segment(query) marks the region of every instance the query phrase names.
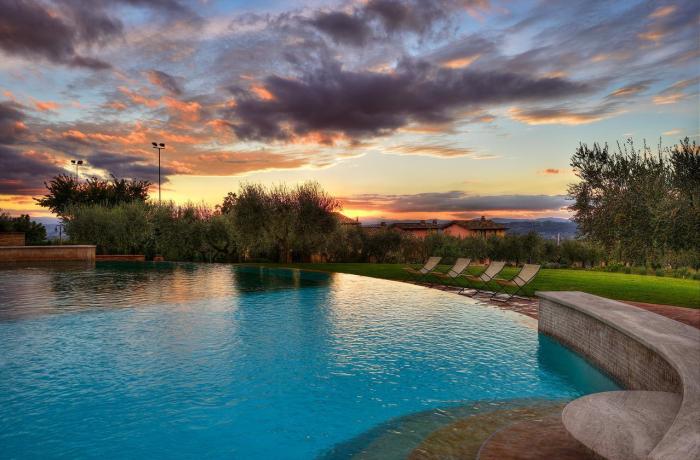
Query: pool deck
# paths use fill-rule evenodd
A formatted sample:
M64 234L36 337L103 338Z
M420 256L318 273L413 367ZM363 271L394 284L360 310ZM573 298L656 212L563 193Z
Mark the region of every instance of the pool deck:
M621 301L624 303L641 308L694 327L700 329L700 309L695 309L683 307L627 301ZM517 312L535 319L539 319L539 298L531 298L517 297L508 302L491 301L485 296L481 296L476 299L489 305L505 310ZM454 288L443 289L439 286L426 286L457 294L458 289Z
M700 453L700 435L692 422L697 416L697 370L693 371L692 358L698 351L696 330L700 328L700 310L673 306L633 302L617 302L581 293L555 293L545 293L553 298L561 297L569 304L568 297L586 300L575 307L585 310L590 308L593 315L603 315L611 325L626 330L641 343L659 352L680 375L680 395L675 391L623 391L593 394L570 403L563 412L557 411L546 417L514 423L497 431L483 443L477 458L481 460L498 459L502 460L554 458L573 460L600 458L640 459L645 458L684 458L688 453L693 458ZM540 298L516 298L507 303L491 301L485 296L476 298L493 307L522 314L540 320ZM659 398L675 398L676 404L670 404L664 399L660 407L654 406L653 398L636 396L658 393ZM604 304L589 306L589 297ZM624 353L617 350L615 359L624 359ZM662 416L662 409L667 409L671 415ZM655 390L653 377L648 389ZM457 294L457 289L442 289ZM675 342L680 340L684 346L676 346ZM594 417L598 423L589 423ZM681 457L675 455L682 451Z

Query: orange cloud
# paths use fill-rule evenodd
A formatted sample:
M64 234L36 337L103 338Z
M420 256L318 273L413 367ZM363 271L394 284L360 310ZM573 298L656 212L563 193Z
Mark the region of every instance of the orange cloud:
M202 108L201 104L195 101L190 102L186 102L170 97L164 97L164 103L170 112L188 121L195 122L199 120L200 116L200 112Z
M51 111L53 111L59 108L60 106L59 104L54 102L48 101L34 101L34 106L35 104L36 109L42 112Z
M69 130L62 133L62 137L66 138L80 141L84 141L88 139L88 135L78 130Z
M274 153L269 151L240 151L238 152L217 152L201 154L197 156L197 163L188 166L195 170L195 174L222 176L225 175L238 175L256 171L264 171L278 169L294 169L310 165L309 158L301 156L296 156L288 154Z
M540 174L547 175L556 175L561 173L560 169L552 168L548 168L541 171L540 170Z
M133 91L126 87L122 86L118 88L121 93L128 97L134 104L141 105L151 108L159 107L160 101L157 99L152 99Z
M591 61L597 63L606 61L611 60L621 60L626 59L630 57L630 52L612 52L610 53L602 53L594 55L591 59Z
M476 60L482 55L476 54L474 55L452 59L441 64L444 67L455 69L465 68L472 64Z
M387 153L393 153L401 155L418 155L431 156L441 158L451 158L471 155L475 152L468 148L458 147L448 144L428 144L426 145L403 145L390 148Z
M291 143L298 144L327 145L335 145L344 141L348 141L348 137L341 133L334 133L330 132L328 133L313 131L300 136L294 136Z
M512 119L531 125L557 124L570 125L576 125L592 123L603 119L610 115L601 111L577 112L570 111L566 109L539 109L527 111L516 108L511 108L508 113Z
M274 100L275 98L276 97L263 86L258 85L254 85L252 86L251 87L251 91L257 95L260 99L265 100Z
M620 88L614 91L610 95L610 97L627 97L635 95L646 89L648 87L645 85L639 84L637 85L633 85Z
M666 5L668 6L663 6L658 8L649 15L649 18L653 19L662 18L667 16L676 11L677 7L674 5Z
M666 34L666 33L660 30L656 29L656 30L652 29L652 30L642 33L638 34L638 37L644 40L649 41L657 42L661 40Z
M660 94L652 98L654 104L659 105L663 105L674 104L684 99L686 94L679 92L674 92L676 93Z
M116 111L122 111L128 108L127 107L123 102L117 101L113 101L106 104L105 105L106 107Z

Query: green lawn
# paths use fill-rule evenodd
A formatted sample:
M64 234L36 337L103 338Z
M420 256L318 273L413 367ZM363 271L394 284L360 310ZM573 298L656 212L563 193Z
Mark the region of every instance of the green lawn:
M700 308L700 281L663 277L571 269L542 269L534 281L525 291L525 295L533 295L536 290L577 290L614 299L680 306L695 308ZM322 264L263 264L275 267L289 267L330 272L348 273L372 277L396 280L410 279L401 264L337 263ZM517 272L516 268L507 267L500 276L506 278L512 277ZM474 266L470 271L477 274L481 269ZM447 271L448 266L442 266L440 271Z

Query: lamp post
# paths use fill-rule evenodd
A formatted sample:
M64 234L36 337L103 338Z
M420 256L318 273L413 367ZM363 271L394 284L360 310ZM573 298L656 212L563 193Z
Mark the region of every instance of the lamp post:
M158 150L158 183L159 201L159 205L161 201L161 160L160 162L161 154L161 150L166 148L164 143L162 143L152 142L152 146L153 148Z
M62 223L58 223L60 224L56 225L56 229L59 233L59 245L62 245L62 238L63 234L64 226Z
M76 179L80 180L79 179L79 167L83 165L83 160L77 160L73 159L75 160L71 160L71 165L74 165L75 167L76 175Z

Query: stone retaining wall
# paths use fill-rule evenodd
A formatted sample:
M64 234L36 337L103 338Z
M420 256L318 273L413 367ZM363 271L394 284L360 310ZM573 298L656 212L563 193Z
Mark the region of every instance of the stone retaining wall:
M89 245L59 245L57 246L8 246L0 247L0 262L35 262L58 261L80 261L95 262L95 246Z
M634 390L663 391L682 394L682 387L679 375L664 358L638 341L597 319L566 306L546 299L541 299L539 309L539 331L563 343L583 356L612 377L623 387Z
M0 246L25 246L25 232L0 232Z
M671 424L666 430L660 441L654 440L655 446L646 458L655 460L700 459L700 430L698 426L698 415L700 411L700 366L697 361L700 354L700 330L674 320L623 303L581 292L562 291L558 292L537 292L540 299L539 329L543 333L549 335L575 350L615 378L628 389L672 392L681 396L680 406ZM635 436L650 436L646 428L635 433ZM634 418L638 419L642 415L635 411Z
M111 255L96 255L96 261L138 261L142 262L145 261L145 255Z

